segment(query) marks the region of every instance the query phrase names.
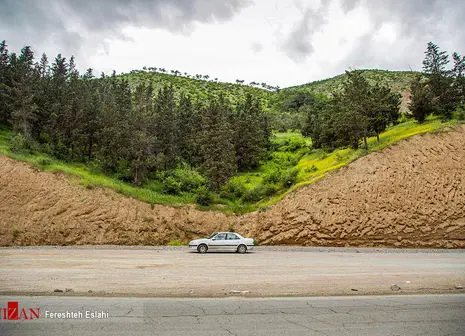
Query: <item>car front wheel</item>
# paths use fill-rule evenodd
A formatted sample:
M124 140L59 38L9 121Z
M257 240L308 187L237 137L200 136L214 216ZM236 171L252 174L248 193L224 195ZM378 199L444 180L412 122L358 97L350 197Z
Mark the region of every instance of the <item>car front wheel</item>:
M238 246L237 251L237 252L242 254L245 253L246 253L247 249L247 247L246 246L241 244L241 245Z
M206 244L201 244L197 247L197 251L200 253L206 253L208 250L208 248Z

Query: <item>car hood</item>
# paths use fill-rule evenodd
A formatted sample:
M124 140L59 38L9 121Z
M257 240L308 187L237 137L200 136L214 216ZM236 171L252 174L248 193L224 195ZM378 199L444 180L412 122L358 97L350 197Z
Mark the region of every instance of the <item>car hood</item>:
M204 238L199 239L193 240L189 242L189 245L197 245L201 243L205 243L210 241L211 240Z

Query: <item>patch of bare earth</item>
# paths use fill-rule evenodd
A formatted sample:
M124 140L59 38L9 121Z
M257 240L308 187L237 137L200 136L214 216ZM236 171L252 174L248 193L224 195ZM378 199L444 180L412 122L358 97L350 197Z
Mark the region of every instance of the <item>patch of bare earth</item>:
M446 132L431 133L413 137L383 150L364 157L309 186L301 188L267 210L239 216L227 216L221 213L200 211L190 206L176 208L159 205L151 205L120 195L113 191L99 188L91 190L79 186L77 182L62 175L36 171L28 165L0 155L0 246L27 245L122 244L165 244L173 239L187 240L219 230L227 230L232 223L236 230L255 238L263 244L277 244L339 246L432 247L465 248L465 125Z

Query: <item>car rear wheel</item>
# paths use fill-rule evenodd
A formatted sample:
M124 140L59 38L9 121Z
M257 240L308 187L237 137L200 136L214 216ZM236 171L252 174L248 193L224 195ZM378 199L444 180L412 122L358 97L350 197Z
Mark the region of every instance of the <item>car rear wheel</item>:
M200 253L206 253L208 250L208 248L206 244L201 244L197 247L197 251Z
M245 253L246 253L247 249L248 248L244 245L242 244L238 246L237 251L237 252L242 254Z

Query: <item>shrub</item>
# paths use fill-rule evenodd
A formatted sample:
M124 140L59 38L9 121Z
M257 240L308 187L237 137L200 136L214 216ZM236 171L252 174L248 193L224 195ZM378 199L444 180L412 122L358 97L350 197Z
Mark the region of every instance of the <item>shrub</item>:
M11 145L10 147L13 152L18 152L25 149L28 149L27 140L25 136L24 137L22 133L19 133L13 137L11 141Z
M267 186L260 184L251 189L247 191L243 197L243 201L246 202L250 203L254 203L259 201L268 195L270 191L267 187Z
M200 205L204 206L208 206L212 204L214 200L213 194L205 187L202 187L197 190L197 193L195 197L195 202Z
M455 112L454 113L457 117L458 120L461 121L465 120L465 105L464 103L461 107L457 108Z
M180 240L176 239L172 240L168 242L168 246L182 246L183 244Z
M281 167L284 166L293 166L297 165L304 153L279 152L275 152L270 156L272 156L272 160L273 162Z
M282 185L287 188L288 188L294 184L297 180L297 176L299 172L299 170L295 168L293 168L288 170L287 170L283 176L282 181Z
M265 184L265 195L268 196L273 196L278 190L277 186L273 184Z
M132 180L131 169L131 165L129 161L127 160L119 160L117 163L115 174L115 178L122 181L127 182L131 182Z
M70 156L70 150L60 139L57 144L53 147L53 155L57 158L61 160L65 160L65 161L69 160Z
M398 120L395 121L395 124L404 123L410 120L411 118L411 114L407 115L407 113L401 113L401 114Z
M263 181L267 184L275 184L280 182L282 178L282 171L280 167L276 165L273 165L264 176L263 179Z
M166 191L170 190L172 191L168 193L178 194L181 192L193 192L206 185L206 179L198 172L194 169L187 165L182 165L161 177L162 181L166 186Z
M176 178L181 182L182 190L185 191L190 191L198 189L206 184L206 179L197 171L186 165L181 168L177 168L174 173Z
M264 176L263 180L269 190L267 191L267 195L269 196L276 192L276 188L274 185L278 184L285 188L287 188L296 183L298 172L299 174L299 169L295 168L291 168L283 171L280 167L275 166L272 170L271 168L268 173ZM314 169L319 170L314 166L306 169L312 169L311 172Z
M166 193L174 195L178 195L181 191L181 182L177 181L173 176L168 176L168 177L164 179L164 188L163 188Z
M221 191L221 195L222 197L231 199L236 198L240 198L246 193L247 189L240 179L235 178L231 178L223 187Z
M18 133L13 137L11 141L10 148L13 152L27 151L31 152L38 151L41 149L39 144L31 137L24 136L22 133Z
M305 171L306 173L310 173L318 171L318 168L314 165L311 166L306 168Z
M300 135L293 135L295 136L288 137L285 142L284 146L280 150L294 152L300 149L308 147L306 141L304 137Z

